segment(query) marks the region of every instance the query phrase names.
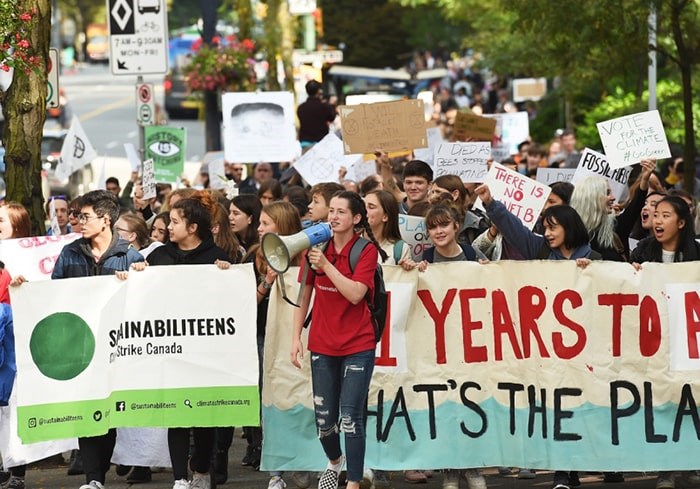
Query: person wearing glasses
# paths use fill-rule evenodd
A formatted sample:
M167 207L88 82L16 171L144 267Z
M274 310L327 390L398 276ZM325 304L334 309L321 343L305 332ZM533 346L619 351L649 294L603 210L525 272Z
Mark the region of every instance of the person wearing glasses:
M51 208L52 202L55 207L55 210L57 222L60 229L60 234L63 235L69 234L73 232L72 228L69 222L69 208L68 201L65 195L56 195L58 196L53 196L48 199L45 208L46 214L48 219L51 220ZM50 226L47 230L47 236L54 235Z
M138 251L129 247L129 243L115 231L115 224L119 216L119 201L115 195L105 190L96 190L86 193L80 200L80 212L78 219L82 227L82 238L67 244L60 253L52 274L52 279L58 279L115 274L121 278L125 278L125 274L118 273L128 271L131 264L144 261L143 257ZM79 489L102 489L105 482L105 475L108 470L116 439L116 429L110 429L107 434L90 437L82 437L78 439L80 451L82 455L86 483Z

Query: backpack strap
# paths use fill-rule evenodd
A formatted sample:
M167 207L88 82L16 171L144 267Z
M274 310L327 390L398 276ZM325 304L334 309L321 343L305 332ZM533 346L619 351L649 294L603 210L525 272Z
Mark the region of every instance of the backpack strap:
M458 243L461 248L466 260L469 261L476 261L476 253L473 247L470 245L462 243Z
M395 264L399 265L398 264L401 259L404 241L403 240L399 240L394 243L393 250L393 252Z
M353 244L350 250L349 255L349 264L351 272L353 274L361 255L366 246L372 242L361 237L359 237Z

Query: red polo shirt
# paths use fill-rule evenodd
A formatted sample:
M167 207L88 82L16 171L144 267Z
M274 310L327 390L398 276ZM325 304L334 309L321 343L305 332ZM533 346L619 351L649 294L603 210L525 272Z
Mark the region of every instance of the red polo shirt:
M322 273L315 274L309 270L306 282L308 286L313 283L315 294L313 304L311 325L309 334L308 351L331 356L343 356L375 349L374 331L367 302L364 298L355 306L343 296L328 277ZM351 273L349 261L349 252L358 235L337 252L331 239L325 252L327 258L344 276L368 286L371 297L374 287L374 276L378 259L378 252L375 246L369 245L364 248L353 273ZM303 273L300 269L299 281Z

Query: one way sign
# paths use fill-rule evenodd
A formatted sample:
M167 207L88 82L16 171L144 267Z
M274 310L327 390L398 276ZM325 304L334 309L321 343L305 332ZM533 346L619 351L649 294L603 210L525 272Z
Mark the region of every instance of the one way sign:
M168 66L168 32L166 0L107 0L107 11L109 19L110 33L110 64L112 75L130 75L163 74L167 72Z

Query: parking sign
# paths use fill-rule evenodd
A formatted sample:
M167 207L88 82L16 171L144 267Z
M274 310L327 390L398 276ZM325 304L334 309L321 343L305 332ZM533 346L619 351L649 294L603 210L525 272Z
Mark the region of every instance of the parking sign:
M168 64L168 32L166 0L107 0L107 9L109 18L110 38L110 64L112 75L130 75L163 74L167 72Z

